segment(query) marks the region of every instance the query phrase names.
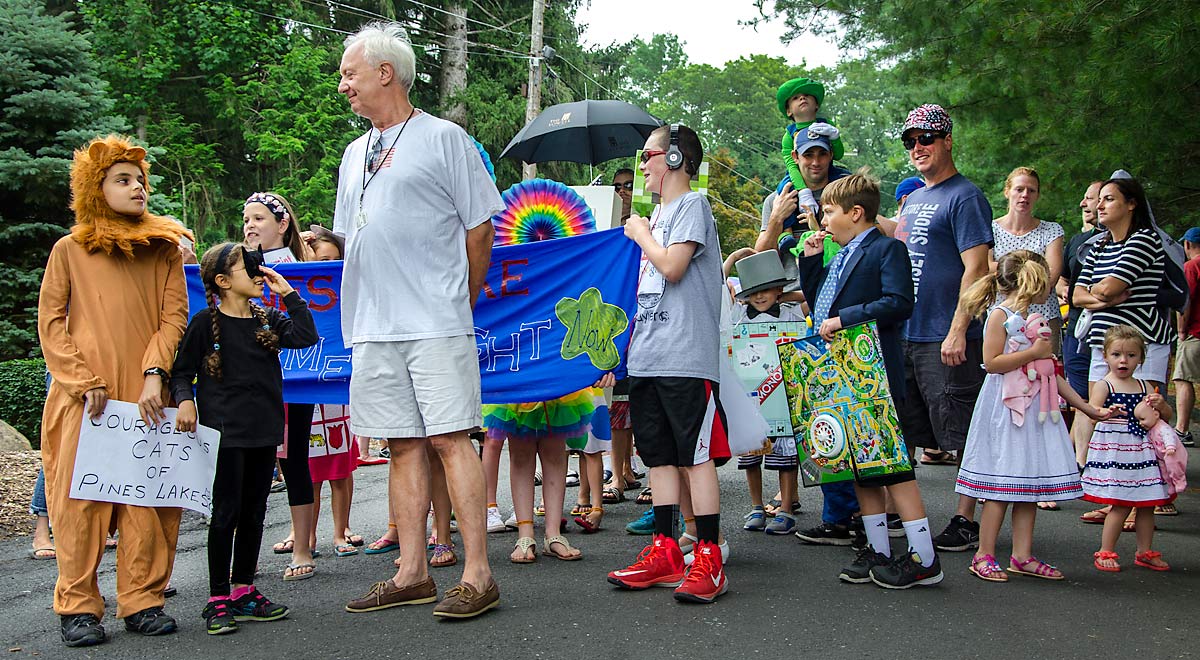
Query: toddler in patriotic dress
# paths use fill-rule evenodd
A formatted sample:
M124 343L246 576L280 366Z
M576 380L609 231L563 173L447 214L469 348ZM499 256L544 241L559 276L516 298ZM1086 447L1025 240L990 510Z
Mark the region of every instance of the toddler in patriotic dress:
M1145 341L1139 330L1129 326L1120 325L1109 328L1104 337L1103 357L1110 371L1092 389L1092 404L1102 400L1104 406L1122 406L1122 417L1097 424L1089 443L1082 481L1085 500L1111 506L1105 518L1100 550L1094 553L1094 566L1101 571L1116 572L1121 570L1115 549L1130 511L1136 510L1134 526L1137 542L1135 565L1158 571L1169 571L1169 566L1152 547L1154 528L1154 506L1171 503L1175 498L1163 476L1152 441L1140 426L1134 415L1135 406L1143 402L1156 408L1163 419L1170 419L1173 412L1157 391L1148 393L1145 382L1134 378L1133 373L1144 357Z

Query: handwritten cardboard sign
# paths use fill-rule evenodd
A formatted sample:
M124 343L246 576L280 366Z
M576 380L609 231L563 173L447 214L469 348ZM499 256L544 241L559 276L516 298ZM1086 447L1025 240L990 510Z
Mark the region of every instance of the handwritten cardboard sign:
M81 427L69 497L75 499L101 501L152 507L182 507L211 516L212 485L215 473L220 432L200 425L196 432L184 433L175 428L176 408L165 408L166 421L148 427L140 418L136 404L110 400L102 416L96 421L85 415Z

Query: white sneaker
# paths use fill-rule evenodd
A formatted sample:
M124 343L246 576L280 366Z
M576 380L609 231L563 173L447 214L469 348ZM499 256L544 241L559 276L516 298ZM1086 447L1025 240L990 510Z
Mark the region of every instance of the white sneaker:
M518 529L518 525L516 516L514 512L505 520L503 524L507 529L516 530Z
M565 480L565 487L578 487L580 484L580 480L579 473L574 470L569 470L566 475Z
M486 528L488 533L499 533L509 531L497 507L489 507L487 510L487 526Z

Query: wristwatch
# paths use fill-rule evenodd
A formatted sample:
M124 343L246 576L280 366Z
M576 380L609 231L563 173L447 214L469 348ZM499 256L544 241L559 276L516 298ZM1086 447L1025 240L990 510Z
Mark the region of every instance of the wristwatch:
M169 375L164 369L157 367L153 367L144 371L144 376L155 375L165 378Z

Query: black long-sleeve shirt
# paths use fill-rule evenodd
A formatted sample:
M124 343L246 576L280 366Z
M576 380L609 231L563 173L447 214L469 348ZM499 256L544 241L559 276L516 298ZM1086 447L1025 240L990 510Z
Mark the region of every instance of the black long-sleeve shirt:
M282 388L283 380L278 355L258 344L254 336L260 325L255 317L243 318L232 317L207 308L197 313L189 323L179 346L170 380L172 394L177 402L196 399L199 423L221 432L221 447L260 447L277 445L283 441L284 422ZM320 339L306 302L294 291L283 299L287 316L272 308L265 309L270 328L280 337L280 348L304 348L314 344ZM213 348L211 316L214 312L218 314L223 379L218 380L208 375L203 367L205 358Z

